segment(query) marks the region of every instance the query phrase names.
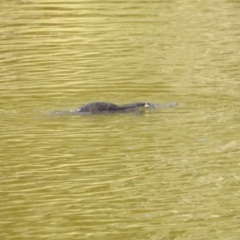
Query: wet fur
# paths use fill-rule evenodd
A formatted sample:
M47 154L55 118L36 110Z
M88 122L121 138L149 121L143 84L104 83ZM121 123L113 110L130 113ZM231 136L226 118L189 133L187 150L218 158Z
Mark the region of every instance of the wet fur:
M143 107L149 107L149 105L148 103L140 102L129 104L124 105L120 106L112 103L104 102L94 102L87 104L78 109L77 112L84 113L92 113L111 112L117 112L131 110L137 109Z

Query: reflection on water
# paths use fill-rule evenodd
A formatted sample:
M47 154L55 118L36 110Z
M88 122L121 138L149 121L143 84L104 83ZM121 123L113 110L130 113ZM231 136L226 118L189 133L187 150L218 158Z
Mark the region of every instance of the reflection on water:
M183 2L142 2L106 1L102 3L72 1L68 3L57 2L5 1L1 4L0 17L1 30L0 49L1 54L0 67L1 102L0 135L1 140L0 167L1 171L0 202L1 213L0 222L2 239L184 239L237 239L239 235L239 189L240 173L238 169L240 153L239 128L239 12L239 2L233 1ZM50 114L55 111L69 112L91 101L105 101L123 104L140 101L157 103L180 102L179 106L172 108L157 108L137 114L102 114L98 115Z

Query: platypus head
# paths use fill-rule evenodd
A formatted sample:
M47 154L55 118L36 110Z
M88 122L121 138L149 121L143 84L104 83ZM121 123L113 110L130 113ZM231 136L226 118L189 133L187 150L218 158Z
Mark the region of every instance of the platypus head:
M150 103L145 103L144 106L146 108L148 108L150 105Z
M156 108L157 106L157 105L153 103L147 103L149 102L145 103L144 107L147 108Z

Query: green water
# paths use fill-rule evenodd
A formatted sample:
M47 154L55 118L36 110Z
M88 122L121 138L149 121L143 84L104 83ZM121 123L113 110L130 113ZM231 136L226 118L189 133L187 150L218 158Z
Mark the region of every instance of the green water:
M240 5L238 1L118 1L72 1L68 2L52 1L6 1L1 2L0 17L0 89L1 93L0 110L0 174L1 178L0 193L0 239L98 239L111 240L134 239L139 240L182 239L208 239L237 240L240 235L240 190L240 130L239 81L240 72L239 41ZM129 114L97 115L88 116L52 115L51 111L76 109L83 104L97 100L113 102L119 104L141 101L157 103L179 102L179 106L174 108L156 109L139 115Z

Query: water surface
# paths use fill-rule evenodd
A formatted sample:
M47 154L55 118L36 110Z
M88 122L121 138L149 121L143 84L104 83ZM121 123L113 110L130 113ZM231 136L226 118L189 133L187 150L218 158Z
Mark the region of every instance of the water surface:
M0 153L1 184L0 189L0 215L1 239L178 239L239 239L239 226L240 170L239 105L240 47L239 14L240 6L238 1L145 1L106 1L102 3L94 1L73 1L69 2L49 1L5 1L1 2L0 19L0 35L0 86L1 90L0 135L1 140ZM121 114L81 116L71 115L51 115L53 111L75 110L82 105L96 100L113 102L119 104L142 101L157 103L180 102L177 108L156 109L139 114Z

